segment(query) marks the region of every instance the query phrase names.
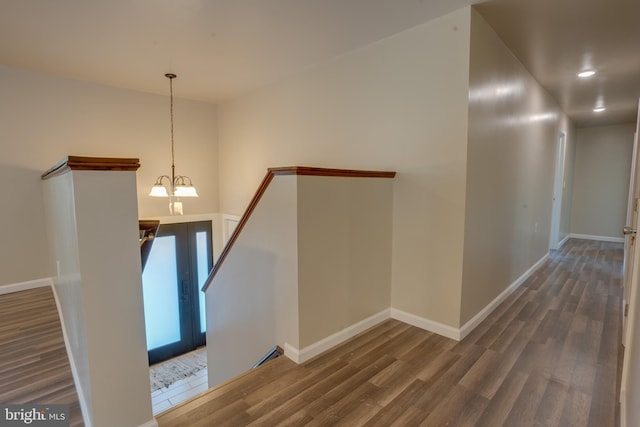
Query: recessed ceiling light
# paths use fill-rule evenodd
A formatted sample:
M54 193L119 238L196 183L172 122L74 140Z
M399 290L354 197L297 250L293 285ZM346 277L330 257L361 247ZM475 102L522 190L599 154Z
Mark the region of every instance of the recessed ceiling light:
M605 111L607 109L604 107L597 107L593 109L594 110L592 111L597 113Z
M585 70L585 71L578 73L578 76L582 78L585 78L590 77L596 74L597 73L593 70Z

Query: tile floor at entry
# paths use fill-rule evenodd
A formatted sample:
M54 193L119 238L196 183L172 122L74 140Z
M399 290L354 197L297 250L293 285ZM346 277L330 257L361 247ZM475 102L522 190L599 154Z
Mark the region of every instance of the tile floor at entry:
M153 413L154 416L182 402L207 390L208 386L208 380L207 369L205 368L193 375L177 381L169 386L155 391L151 393Z

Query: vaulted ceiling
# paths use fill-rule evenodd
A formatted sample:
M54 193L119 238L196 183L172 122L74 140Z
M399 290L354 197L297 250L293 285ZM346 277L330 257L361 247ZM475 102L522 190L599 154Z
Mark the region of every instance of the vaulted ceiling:
M640 2L633 0L401 0L175 0L0 0L0 64L146 92L167 94L166 72L175 72L179 78L174 87L176 96L216 103L286 78L305 69L467 5L478 3L477 8L534 76L554 97L580 127L634 121L640 94L640 26L634 23L640 15ZM578 79L576 72L593 67L598 73L590 79ZM594 114L592 108L602 102L608 110Z

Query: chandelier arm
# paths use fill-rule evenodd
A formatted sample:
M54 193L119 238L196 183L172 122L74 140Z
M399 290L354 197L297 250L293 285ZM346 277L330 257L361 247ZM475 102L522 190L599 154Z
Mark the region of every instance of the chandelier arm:
M168 180L170 180L170 177L167 175L161 175L156 178L156 181L154 185L163 185L163 181L165 177Z

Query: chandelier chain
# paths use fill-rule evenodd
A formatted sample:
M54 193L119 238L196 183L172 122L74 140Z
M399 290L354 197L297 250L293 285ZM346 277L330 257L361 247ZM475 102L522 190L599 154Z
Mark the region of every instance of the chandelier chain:
M174 165L174 127L173 106L173 97L172 82L174 77L169 77L170 83L170 112L171 134L171 146L172 164L172 168Z

